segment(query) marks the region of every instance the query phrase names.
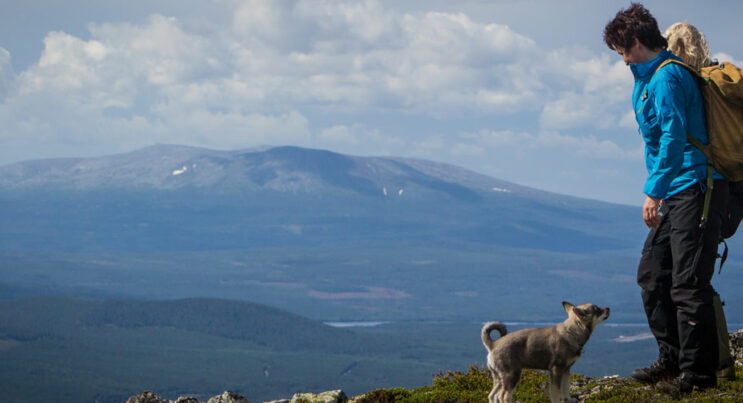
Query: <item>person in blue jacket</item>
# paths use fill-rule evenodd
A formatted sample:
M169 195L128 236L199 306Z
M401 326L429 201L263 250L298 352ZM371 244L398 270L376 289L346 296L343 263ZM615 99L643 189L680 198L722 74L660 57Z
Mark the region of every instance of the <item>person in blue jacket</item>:
M648 174L644 187L645 200L642 210L644 222L650 229L643 248L637 276L649 325L659 345L659 359L649 367L635 370L631 375L637 380L653 383L663 380L669 385L684 393L696 388L715 387L717 379L718 350L711 281L716 260L722 214L727 197L727 189L720 174L714 173L717 185L707 189L707 157L687 139L687 132L706 145L708 141L702 96L693 76L683 67L671 64L658 69L663 61L677 57L667 50L667 41L660 33L655 18L642 5L634 3L628 8L621 11L604 28L604 42L621 56L634 74L635 83L632 98L633 108L645 146L645 162ZM706 192L712 191L712 197L708 217L702 220Z

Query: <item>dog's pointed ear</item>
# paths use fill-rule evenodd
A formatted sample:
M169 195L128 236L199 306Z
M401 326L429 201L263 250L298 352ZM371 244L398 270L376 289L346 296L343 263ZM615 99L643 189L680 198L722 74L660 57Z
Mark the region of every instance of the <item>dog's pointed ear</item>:
M574 307L572 311L579 317L581 318L585 318L588 313L584 310L578 307Z
M574 305L566 301L563 301L562 304L566 312L569 314L574 307Z

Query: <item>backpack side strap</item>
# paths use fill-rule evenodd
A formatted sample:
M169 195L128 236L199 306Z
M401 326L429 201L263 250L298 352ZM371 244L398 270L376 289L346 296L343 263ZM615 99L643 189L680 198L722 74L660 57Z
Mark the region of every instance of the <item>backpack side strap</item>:
M708 153L708 147L688 132L686 132L689 143L690 142L704 153L707 158L707 169L706 188L704 206L700 225L701 229L705 226L708 218L711 201L712 191L714 187L714 170L711 157Z

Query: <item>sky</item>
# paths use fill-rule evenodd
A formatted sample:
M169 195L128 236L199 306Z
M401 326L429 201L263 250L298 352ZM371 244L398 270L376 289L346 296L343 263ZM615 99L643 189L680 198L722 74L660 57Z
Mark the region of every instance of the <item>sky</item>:
M400 156L450 163L503 180L567 195L640 206L644 200L642 189L646 175L642 143L631 108L632 75L619 56L602 42L603 27L630 1L566 0L430 0L426 1L218 0L130 0L125 3L93 0L0 0L0 162L0 166L30 159L101 156L125 152L155 144L177 144L227 150L273 145L293 145L363 156ZM733 0L644 1L663 29L676 21L689 21L705 33L715 58L743 66L742 1Z

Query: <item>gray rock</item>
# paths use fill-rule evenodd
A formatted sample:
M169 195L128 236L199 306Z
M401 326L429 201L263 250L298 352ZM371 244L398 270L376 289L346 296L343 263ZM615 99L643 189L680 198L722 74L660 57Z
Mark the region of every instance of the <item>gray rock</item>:
M217 395L210 398L207 403L250 403L246 398L233 392L229 391L224 391L221 395Z
M169 403L162 399L152 391L145 391L137 395L133 396L127 399L126 403Z
M173 401L173 403L199 403L199 400L195 398L191 397L180 396L177 400Z
M735 360L737 365L743 366L743 329L741 329L736 332L729 334L731 352Z
M341 390L335 390L323 392L319 394L307 393L299 393L294 395L291 400L291 403L348 403L348 398L345 393Z

